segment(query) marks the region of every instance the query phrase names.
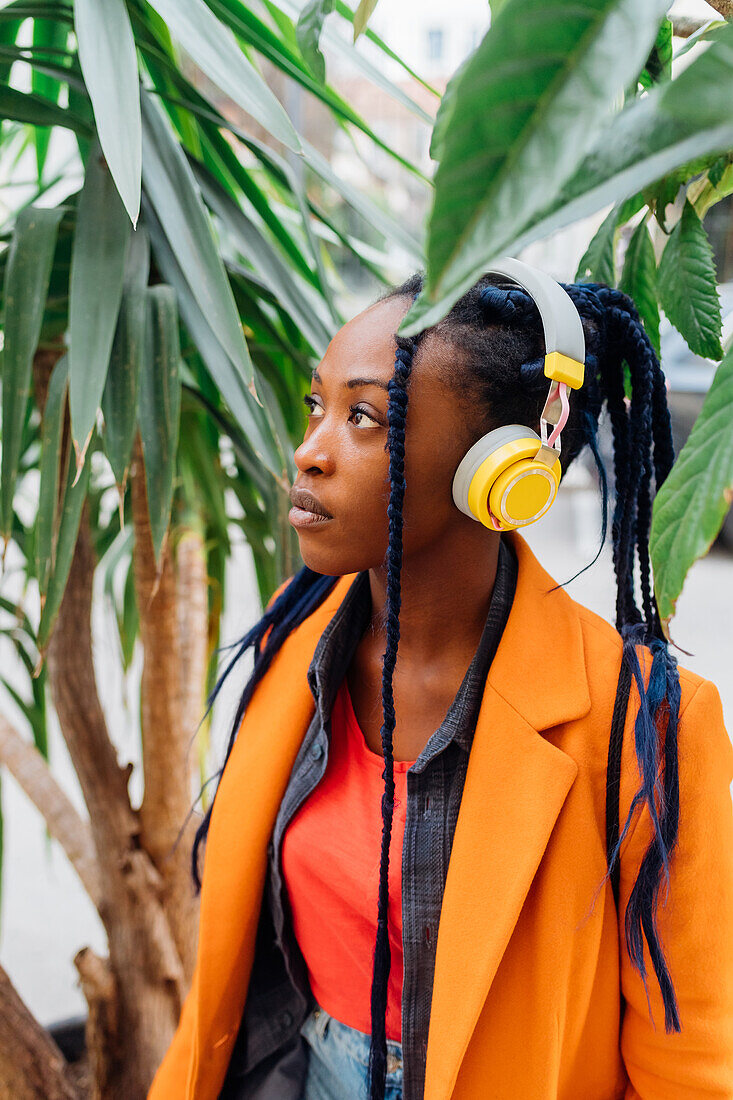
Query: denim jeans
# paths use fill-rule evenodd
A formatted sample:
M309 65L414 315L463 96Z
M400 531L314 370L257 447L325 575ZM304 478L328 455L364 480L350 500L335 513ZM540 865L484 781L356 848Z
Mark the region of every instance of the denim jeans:
M352 1028L334 1018L322 1006L317 1005L307 1017L299 1030L309 1046L308 1067L304 1090L299 1100L368 1100L367 1083L370 1043L370 1035ZM385 1100L402 1100L402 1048L399 1042L387 1039L387 1066Z

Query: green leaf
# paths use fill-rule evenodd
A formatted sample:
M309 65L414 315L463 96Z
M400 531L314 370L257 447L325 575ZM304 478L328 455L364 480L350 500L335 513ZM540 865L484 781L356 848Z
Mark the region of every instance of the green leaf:
M675 80L657 88L617 116L569 182L551 194L542 211L527 218L523 227L494 238L483 250L483 265L487 266L500 254L518 254L529 245L613 202L618 202L632 196L665 174L695 157L727 151L733 144L733 117L729 108L733 95L733 27L726 23L706 51L686 68ZM452 291L445 299L445 304L428 310L417 301L397 330L402 334L411 334L432 323L445 313L454 296ZM699 122L687 101L695 104L699 96L706 106ZM458 286L458 295L469 287L473 280L469 279ZM716 93L711 97L708 90L711 84Z
M616 233L619 215L619 208L614 206L596 232L578 265L575 277L575 282L603 282L610 286L616 286L615 263L615 249Z
M143 176L144 186L181 270L185 275L208 323L248 387L253 386L253 370L231 289L214 236L211 222L185 154L173 137L152 96L142 92L143 139Z
M156 566L169 525L179 431L181 398L180 353L177 304L175 290L165 283L146 288L145 349L140 389L139 424L144 457L148 506Z
M58 224L66 207L45 208L29 206L21 210L16 219L5 266L2 327L4 338L2 361L2 418L1 523L4 536L10 536L13 520L13 500L21 452L22 433L31 385L32 362L40 337L58 231Z
M203 166L194 162L192 168L205 200L221 219L241 254L251 263L259 278L265 281L279 302L289 311L318 356L322 357L333 334L333 328L322 308L323 299L312 287L297 279L292 267L281 258L267 239L234 201Z
M141 133L140 100L136 47L124 0L74 0L74 27L78 43L78 57L92 104L101 147L124 206L134 227L139 216L141 181Z
M733 347L717 369L696 421L667 478L659 489L654 502L649 544L654 576L655 592L660 615L666 631L689 569L696 560L707 553L720 530L733 498Z
M40 96L23 92L13 87L0 85L0 118L12 120L36 126L63 127L85 136L93 132L87 121L77 113L59 106L55 103Z
M712 187L717 188L723 180L723 176L733 163L733 153L728 153L718 158L714 163L709 170L708 177L710 183Z
M353 42L355 43L360 35L364 32L367 26L368 22L376 7L378 0L360 0L354 15L354 29Z
M70 406L72 434L79 464L83 462L103 393L121 300L127 250L132 229L118 191L102 155L99 141L97 137L92 143L86 165L85 180L78 202L76 227L71 260L69 303Z
M78 535L82 511L87 495L91 466L92 445L86 448L84 464L78 471L72 447L67 448L66 476L53 567L49 581L46 599L43 604L38 632L38 645L40 650L45 649L56 621L68 578Z
M647 56L666 8L665 0L595 0L591 6L570 5L567 0L526 0L519 20L512 4L502 10L461 75L451 122L445 133L429 226L426 288L407 316L424 324L436 322L486 268L488 260L504 252L509 241L571 175L611 114L616 98Z
M665 18L662 23L654 45L646 62L644 69L639 77L639 83L647 90L655 84L671 78L671 71L673 51L673 26L671 20Z
M0 45L6 47L15 45L20 26L23 21L21 18L6 18L0 18ZM8 84L10 71L12 64L12 59L3 54L0 58L0 85L4 85Z
M215 85L227 94L245 111L259 122L267 132L294 152L301 152L299 138L281 104L248 60L231 33L215 16L202 0L149 0L151 5L168 25L172 33Z
M333 11L334 0L309 0L302 9L296 25L296 38L303 57L314 75L320 82L325 82L325 62L319 47L319 40L325 17Z
M242 373L227 354L211 326L211 318L204 313L200 299L182 269L161 224L144 191L143 196L143 210L157 264L166 282L174 286L177 292L179 313L213 380L259 460L274 478L279 479L286 464L284 457L272 435L262 406L256 403Z
M49 20L37 19L33 21L32 34L33 46L32 55L34 59L38 53L41 59L58 56L61 51L66 51L69 28L65 20ZM59 79L45 70L42 59L38 67L32 62L30 91L57 103L60 89ZM44 166L51 132L46 126L35 129L36 158L38 179L42 179ZM32 51L26 51L24 56L29 57ZM0 26L0 42L2 39L2 26Z
M657 269L654 248L645 219L641 221L635 230L629 242L624 260L620 289L634 300L645 329L658 357L661 355L659 325L660 321L657 300Z
M124 493L137 423L139 383L143 365L146 310L146 290L148 283L150 252L149 236L144 225L139 225L131 238L124 279L123 295L101 404L105 426L103 442L119 491Z
M715 360L722 358L721 336L722 322L713 253L704 228L692 205L686 199L681 217L669 236L659 264L658 281L660 303L670 321L681 332L694 354Z
M50 377L41 430L41 446L39 502L36 523L35 556L35 566L42 608L45 601L54 565L60 518L59 509L59 489L63 423L68 389L68 355L64 354L57 360Z

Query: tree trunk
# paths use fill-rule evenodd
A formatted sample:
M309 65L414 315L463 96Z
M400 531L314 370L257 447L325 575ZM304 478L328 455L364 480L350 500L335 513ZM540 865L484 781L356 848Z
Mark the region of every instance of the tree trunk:
M205 570L184 553L184 592L194 603L183 616L177 606L175 563L166 549L156 574L147 510L142 457L138 449L132 485L135 532L134 566L145 660L141 703L146 796L140 811L132 807L127 787L132 765L120 766L98 695L94 668L91 617L95 563L88 500L84 506L68 581L46 653L51 695L89 814L88 822L79 819L51 776L45 761L5 722L0 723L0 751L66 851L97 908L108 938L108 957L102 959L86 946L74 958L89 1010L86 1028L87 1078L68 1065L53 1040L32 1017L5 976L0 973L0 1096L21 1100L77 1100L87 1096L104 1100L144 1100L177 1024L195 958L198 910L190 873L190 852L196 820L189 820L192 770L187 747L200 715L191 713L203 700L207 647ZM62 349L36 354L33 387L42 413L51 371ZM179 620L203 637L188 638L184 647L186 691L182 690ZM61 460L64 471L70 439L67 403Z

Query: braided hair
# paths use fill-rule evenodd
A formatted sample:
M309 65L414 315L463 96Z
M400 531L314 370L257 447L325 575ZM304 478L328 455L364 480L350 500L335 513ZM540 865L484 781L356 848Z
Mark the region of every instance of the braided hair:
M640 698L635 724L635 748L642 780L611 854L604 880L619 873L619 850L638 804L647 805L654 828L626 909L625 936L629 956L641 976L649 1003L643 947L644 936L664 1002L666 1032L681 1030L673 984L658 937L655 915L663 870L669 887L669 861L678 839L679 807L677 740L680 688L676 657L670 654L653 597L648 544L654 475L656 493L672 468L674 454L664 375L631 297L602 283L562 284L580 313L586 340L584 385L573 395L560 458L562 474L587 444L598 469L602 509L601 551L607 535L608 481L597 443L598 420L605 403L611 421L614 455L613 560L617 586L616 627L622 638L620 688L627 702L633 676ZM458 300L443 320L412 337L396 336L395 368L388 385L389 537L386 558L385 648L382 677L383 820L376 934L371 995L370 1100L383 1100L386 1080L386 1016L390 955L387 924L389 851L394 804L393 735L396 723L392 682L400 636L400 624L405 435L410 377L419 348L429 333L449 343L458 352L442 367L454 392L467 398L476 420L469 425L475 438L505 423L538 424L549 384L544 371L544 332L537 305L527 292L498 275L485 275ZM209 708L234 664L251 645L255 649L254 669L240 700L220 775L231 752L246 706L284 639L322 603L339 579L302 567L280 591L258 623L236 644L236 652L209 697ZM376 299L415 298L424 286L420 271ZM197 831L192 851L192 871L197 894L200 890L197 853L208 831L213 802ZM647 646L653 661L646 687L636 648ZM639 562L641 609L635 600L635 557ZM624 364L628 366L631 396L625 397ZM612 738L622 735L623 725L614 720ZM660 752L664 763L662 780L658 775Z

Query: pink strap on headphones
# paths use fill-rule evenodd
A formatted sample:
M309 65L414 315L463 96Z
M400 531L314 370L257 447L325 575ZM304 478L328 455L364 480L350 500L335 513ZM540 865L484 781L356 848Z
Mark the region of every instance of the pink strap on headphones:
M559 393L562 409L559 420L554 429L547 440L547 445L552 446L555 440L560 434L562 429L567 421L569 414L569 402L567 394L568 387L566 383L562 382L557 382L556 387L551 390L548 401L554 399Z

